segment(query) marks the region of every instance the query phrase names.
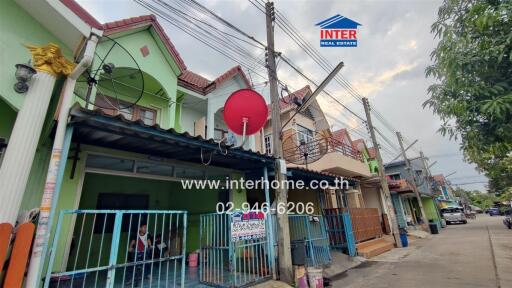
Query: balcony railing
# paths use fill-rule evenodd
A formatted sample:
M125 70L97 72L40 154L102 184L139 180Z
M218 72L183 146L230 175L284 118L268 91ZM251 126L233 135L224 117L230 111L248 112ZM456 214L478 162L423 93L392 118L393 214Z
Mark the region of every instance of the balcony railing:
M356 150L350 145L348 145L331 137L318 137L318 138L309 140L309 141L283 147L283 153L286 160L293 163L311 163L321 158L328 153L340 153L346 156L362 162L364 161L360 152Z
M395 191L399 190L403 191L408 190L412 190L412 186L404 179L393 180L389 179L387 180L389 189Z

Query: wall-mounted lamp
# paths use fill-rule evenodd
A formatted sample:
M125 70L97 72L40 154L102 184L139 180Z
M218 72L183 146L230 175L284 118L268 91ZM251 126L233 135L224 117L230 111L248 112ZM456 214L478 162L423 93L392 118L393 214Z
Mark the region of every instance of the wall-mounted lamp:
M33 75L37 73L35 69L30 66L30 62L27 64L17 64L15 65L16 69L15 76L18 81L18 82L14 84L14 90L18 93L25 93L27 92L29 87L27 83L31 79Z

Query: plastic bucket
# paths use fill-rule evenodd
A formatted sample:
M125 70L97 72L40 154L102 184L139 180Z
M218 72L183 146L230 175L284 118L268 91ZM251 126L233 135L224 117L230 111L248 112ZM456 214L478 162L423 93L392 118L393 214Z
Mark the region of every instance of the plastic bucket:
M188 255L188 259L189 267L197 267L198 265L198 253L194 252Z
M307 281L307 279L306 270L304 266L295 266L295 287L298 288L309 288Z
M308 268L307 271L309 283L309 287L312 288L323 288L323 278L322 269L320 268Z
M400 238L402 245L403 248L408 247L408 241L407 234L405 233L400 233Z

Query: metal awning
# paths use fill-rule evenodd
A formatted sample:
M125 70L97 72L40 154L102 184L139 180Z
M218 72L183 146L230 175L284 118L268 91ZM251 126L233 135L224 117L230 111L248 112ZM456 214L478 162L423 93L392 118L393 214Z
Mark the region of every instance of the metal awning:
M270 156L255 152L218 143L211 139L207 140L199 136L192 136L186 132L180 133L173 129L164 130L157 125L149 126L140 121L133 121L125 119L122 115L112 116L104 114L100 109L88 110L76 104L70 111L71 119L70 124L74 126L73 141L81 143L143 154L196 163L203 163L215 167L221 167L244 171L248 171L265 167L273 167L275 159Z
M335 179L342 177L331 173L296 167L290 168L289 166L287 169L287 175L290 179L294 179L301 180L308 182L314 180L320 181L324 180L329 182L331 185L335 185ZM357 181L351 178L342 178L348 181L351 186L355 185Z

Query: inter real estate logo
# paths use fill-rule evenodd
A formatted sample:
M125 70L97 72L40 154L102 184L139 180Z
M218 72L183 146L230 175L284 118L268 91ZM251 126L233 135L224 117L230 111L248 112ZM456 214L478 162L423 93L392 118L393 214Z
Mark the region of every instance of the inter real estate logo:
M345 17L338 14L314 25L320 26L320 47L357 47L357 28L360 24L346 17Z

